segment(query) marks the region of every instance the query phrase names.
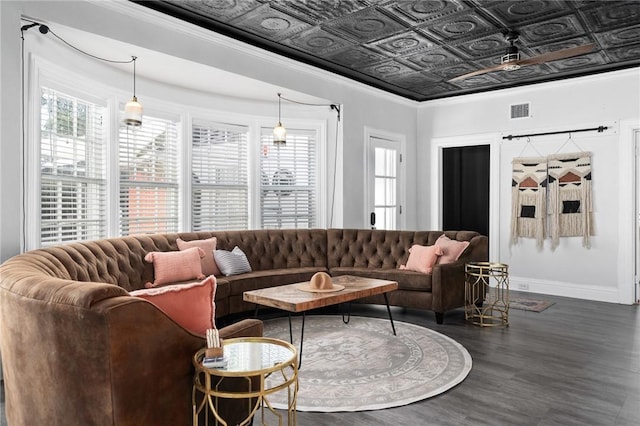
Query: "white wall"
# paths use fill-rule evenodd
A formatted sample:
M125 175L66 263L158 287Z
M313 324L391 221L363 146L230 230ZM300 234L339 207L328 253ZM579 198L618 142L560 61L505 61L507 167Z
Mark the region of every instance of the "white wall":
M0 63L0 88L2 92L0 119L0 201L0 262L20 251L22 218L19 183L21 179L21 131L19 102L21 98L20 69L20 17L24 16L46 23L54 30L57 24L186 60L256 79L284 89L304 93L342 105L342 141L338 151L337 216L334 221L335 226L354 227L365 227L363 160L365 154L364 127L370 127L406 136L408 157L407 176L414 176L417 120L416 103L371 88L314 68L288 60L159 14L130 2L120 1L101 2L87 1L36 1L22 2L0 1L0 37L2 59ZM206 97L212 105L242 110L247 101L235 101L225 97L216 99L214 94L193 97L194 102ZM139 76L137 92L139 98L152 97L160 90L157 82L150 81ZM406 228L416 228L415 194L408 193ZM130 79L123 72L122 87L129 87ZM328 174L332 173L334 155L329 155ZM255 107L269 114L270 108L262 104ZM122 53L128 56L136 53L134 49ZM190 79L186 71L184 79Z
M619 127L620 120L638 122L640 115L640 68L609 73L427 103L419 108L419 163L439 167L431 145L434 142L443 146L465 140L471 144L476 134L479 140L489 140L493 157L497 158L498 170L490 171L496 178L492 185L495 209L491 222L499 228L490 230L491 260L509 264L512 287L537 292L613 302L632 303L619 289L632 286L628 272L620 264L620 253L633 248L633 222L619 224L620 210L632 208L627 196L633 177L621 175L620 158L633 153L621 151L625 137ZM600 125L612 127L605 132L574 133L571 138L579 145L568 142L560 152L593 151L593 189L596 236L592 238L592 249L582 247L581 238L562 238L559 246L553 251L548 240L540 251L532 239L522 239L514 246L509 246L511 211L511 162L514 157L555 154L568 139L568 135L562 135L530 138L534 148L526 147L526 140L503 141L503 135L541 132L596 127ZM436 195L429 183L430 173L423 169L418 169L419 195L418 210L429 212ZM531 101L532 118L509 120L509 105ZM430 215L420 216L419 227L433 227L438 225Z

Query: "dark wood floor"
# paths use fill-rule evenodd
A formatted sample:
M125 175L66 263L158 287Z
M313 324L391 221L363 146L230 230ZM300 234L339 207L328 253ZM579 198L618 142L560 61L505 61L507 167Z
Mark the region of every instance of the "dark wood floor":
M462 309L447 313L443 325L436 325L433 313L392 308L394 320L414 323L433 329L453 338L465 346L473 358L472 370L463 382L444 394L399 408L355 413L298 413L298 425L305 426L450 425L556 425L560 426L581 425L640 425L640 307L628 306L541 295L525 294L530 298L540 298L557 303L541 313L510 309L510 326L506 328L481 328L465 323ZM354 314L386 317L386 311L377 307L355 305ZM4 413L4 393L0 410ZM3 414L1 426L7 425Z

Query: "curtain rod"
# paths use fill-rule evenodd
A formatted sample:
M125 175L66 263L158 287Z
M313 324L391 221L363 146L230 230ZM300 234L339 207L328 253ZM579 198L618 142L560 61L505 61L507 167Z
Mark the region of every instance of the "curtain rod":
M581 132L594 131L602 132L609 127L600 125L599 127L591 128L579 129L560 131L540 133L520 135L513 135L503 136L502 139L507 139L509 140L522 138L527 137L540 136L560 134Z

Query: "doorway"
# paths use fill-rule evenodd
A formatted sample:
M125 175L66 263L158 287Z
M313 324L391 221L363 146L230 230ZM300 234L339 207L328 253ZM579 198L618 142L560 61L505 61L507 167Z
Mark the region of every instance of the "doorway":
M489 198L490 178L490 145L476 145L469 146L442 148L442 220L443 230L465 230L476 231L483 235L489 236L489 216L490 202Z
M369 214L369 224L372 229L394 230L402 228L403 220L402 202L403 196L402 190L403 186L403 144L401 140L379 136L369 135L368 141L367 164L367 206Z

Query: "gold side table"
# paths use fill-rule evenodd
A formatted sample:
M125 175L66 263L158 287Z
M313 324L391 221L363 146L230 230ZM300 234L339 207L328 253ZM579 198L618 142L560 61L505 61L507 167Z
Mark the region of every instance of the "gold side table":
M205 409L205 424L209 424L209 409L215 419L215 424L228 426L227 422L219 416L218 405L220 399L247 399L249 415L239 424L242 426L250 424L252 418L260 408L263 426L265 424L265 407L277 418L279 426L283 425L283 416L273 408L268 400L268 395L275 392L287 390L288 394L287 425L296 425L296 408L298 385L297 351L293 345L277 339L258 337L224 339L223 344L224 354L229 363L224 369L208 368L202 365L205 348L198 351L193 358L195 371L192 395L193 417L193 424L198 425L199 414ZM232 391L220 389L224 380L233 377L247 378L247 390L239 391ZM252 379L258 377L259 387L253 390ZM265 379L273 374L273 380L269 381L268 388Z
M509 302L509 290L508 265L500 263L488 262L473 262L465 264L465 320L471 320L473 324L481 326L508 326Z

